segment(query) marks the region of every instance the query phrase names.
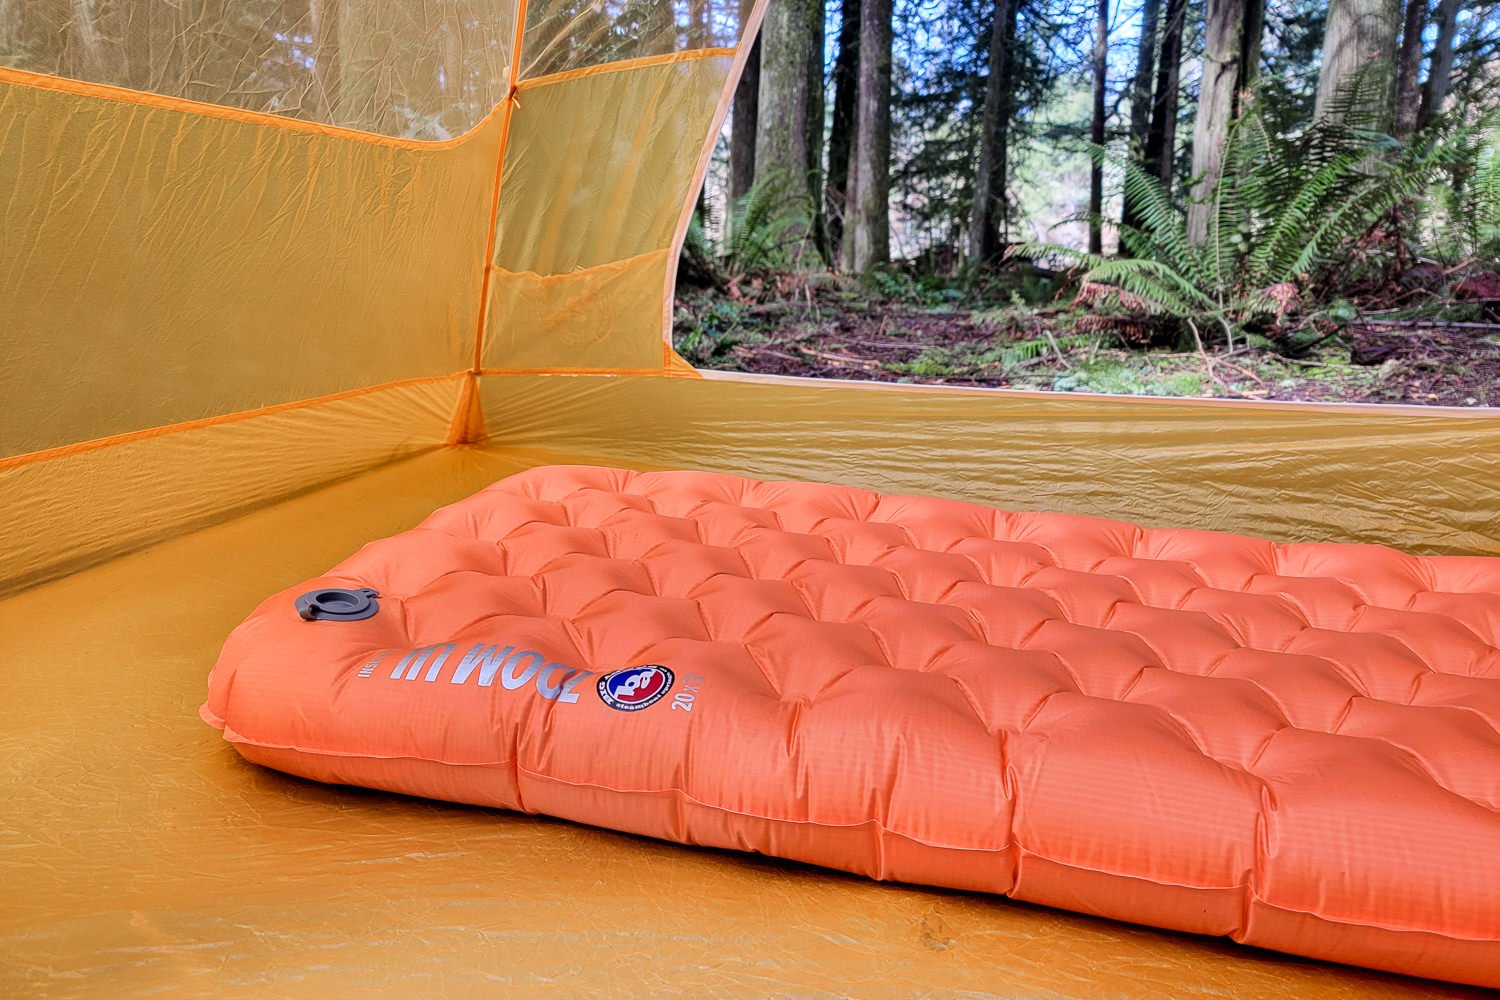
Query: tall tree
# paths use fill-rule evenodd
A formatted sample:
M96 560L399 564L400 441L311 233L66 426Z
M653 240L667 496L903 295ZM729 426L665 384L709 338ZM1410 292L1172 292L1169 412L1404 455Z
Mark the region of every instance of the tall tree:
M1097 0L1097 13L1093 49L1093 106L1091 128L1091 141L1096 148L1104 146L1106 117L1106 83L1108 47L1108 0ZM1094 155L1090 174L1089 225L1089 251L1096 255L1102 253L1103 169L1103 158Z
M1393 86L1400 15L1399 0L1330 0L1318 84L1315 114L1320 118L1330 115L1338 108L1333 99L1348 85L1358 85L1361 90L1355 106L1370 117L1369 125L1389 130L1393 117Z
M757 178L774 178L783 185L781 211L800 213L807 219L795 257L806 264L821 256L826 261L821 220L821 163L823 132L823 61L824 11L822 0L772 0L763 23L755 157Z
M1160 56L1158 60L1150 120L1142 160L1145 171L1158 178L1170 193L1175 170L1176 128L1178 115L1183 34L1187 8L1186 0L1168 0L1163 26Z
M828 144L828 165L825 195L825 207L830 251L841 261L845 256L842 252L846 224L852 213L849 199L851 166L854 149L858 77L861 0L842 0L837 52L832 71L834 99Z
M756 140L758 125L758 111L761 41L757 36L749 53L733 99L729 160L729 195L731 206L738 203L754 184L756 172ZM745 2L742 11L750 5Z
M1217 186L1222 172L1222 151L1232 122L1240 112L1244 93L1253 83L1258 65L1265 0L1207 0L1205 21L1205 46L1192 156L1192 176L1198 179L1188 211L1188 238L1199 243L1207 236L1210 207L1207 200Z
M1406 0L1406 9L1396 67L1393 135L1404 140L1410 139L1415 132L1420 111L1421 96L1418 77L1423 56L1422 37L1428 16L1428 0Z
M892 0L862 0L855 165L857 208L853 241L852 269L864 275L890 259L889 215L891 98Z
M1142 9L1140 34L1137 47L1137 60L1130 91L1129 155L1132 160L1144 166L1146 146L1152 113L1152 87L1160 13L1160 0L1146 0ZM1135 205L1127 192L1122 208L1122 225L1133 226L1137 224L1138 216Z
M1454 42L1457 26L1457 16L1462 6L1462 0L1440 0L1435 19L1437 31L1427 78L1423 88L1418 118L1418 127L1425 127L1441 112L1450 87L1454 55Z
M972 259L981 264L993 258L1001 249L1001 229L1005 214L1005 169L1008 140L1009 56L1015 25L1015 16L1011 0L996 0L990 35L986 84L981 117L978 164L974 182L974 195L969 224L969 240Z

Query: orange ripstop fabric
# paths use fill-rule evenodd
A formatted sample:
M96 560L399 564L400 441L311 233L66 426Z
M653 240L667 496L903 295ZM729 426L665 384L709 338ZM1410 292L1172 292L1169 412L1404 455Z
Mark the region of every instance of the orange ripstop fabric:
M266 601L227 641L201 712L247 760L312 779L547 815L669 840L770 854L880 878L974 890L1329 960L1500 988L1500 558L1408 555L1375 545L1293 544L1057 514L1013 513L959 501L693 472L640 473L592 467L545 467L508 478ZM375 589L380 610L363 621L303 621L293 604L300 593L331 587Z

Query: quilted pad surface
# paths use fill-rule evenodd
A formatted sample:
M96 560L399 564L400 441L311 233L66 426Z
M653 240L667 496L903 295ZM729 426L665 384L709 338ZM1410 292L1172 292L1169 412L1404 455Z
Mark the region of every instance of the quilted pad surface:
M549 815L675 841L766 853L881 878L967 889L1393 971L1500 987L1500 558L1418 557L1375 546L1293 544L1055 514L1013 513L962 502L702 473L544 467L505 480L267 601L228 639L202 712L248 760L314 779ZM361 621L303 621L293 604L300 593L327 587L376 589L380 611Z

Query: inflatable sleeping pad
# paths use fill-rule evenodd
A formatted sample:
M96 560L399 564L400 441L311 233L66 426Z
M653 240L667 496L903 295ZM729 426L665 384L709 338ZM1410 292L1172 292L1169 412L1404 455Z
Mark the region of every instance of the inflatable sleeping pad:
M973 890L1335 961L1500 987L1500 558L1412 556L1372 545L1292 544L1054 514L1014 513L956 501L700 473L549 466L509 478L267 601L227 640L202 713L247 760L308 778L552 816L679 842L759 852L880 878Z

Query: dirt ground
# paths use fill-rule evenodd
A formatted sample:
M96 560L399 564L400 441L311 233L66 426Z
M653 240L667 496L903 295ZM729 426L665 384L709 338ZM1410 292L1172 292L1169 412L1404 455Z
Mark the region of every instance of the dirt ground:
M1500 323L1384 318L1378 314L1361 314L1319 342L1297 350L1267 342L1234 346L1131 348L1120 333L1063 308L976 308L876 300L816 290L791 298L760 302L738 301L702 289L679 296L675 339L679 350L699 367L801 376L931 384L1155 395L1500 407Z

